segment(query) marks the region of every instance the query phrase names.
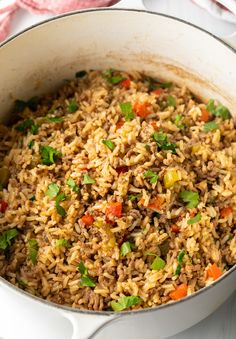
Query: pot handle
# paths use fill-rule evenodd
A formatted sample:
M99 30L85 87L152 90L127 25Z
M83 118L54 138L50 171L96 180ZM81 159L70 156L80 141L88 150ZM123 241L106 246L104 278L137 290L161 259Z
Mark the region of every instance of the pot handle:
M132 2L126 0L122 0L120 1L111 7L114 8L120 8L124 9L127 8L138 9L145 10L146 9L144 5L143 0L132 0Z
M96 334L107 325L111 323L112 322L117 321L120 317L121 316L113 315L98 315L94 314L94 315L83 313L78 313L67 311L60 311L61 314L71 322L73 329L72 337L69 339L93 339Z

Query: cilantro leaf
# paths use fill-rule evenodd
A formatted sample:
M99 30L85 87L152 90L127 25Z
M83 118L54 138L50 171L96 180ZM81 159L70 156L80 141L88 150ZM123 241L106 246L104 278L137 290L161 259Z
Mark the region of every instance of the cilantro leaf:
M37 200L36 199L35 195L34 195L28 200L33 201Z
M56 239L55 246L58 247L64 247L69 248L70 246L70 242L69 244L68 240L64 239L58 239L57 241Z
M176 144L170 142L168 137L165 133L161 132L154 132L154 134L152 136L154 140L157 144L160 149L163 150L171 150L172 152L172 153L176 154Z
M77 267L79 271L81 274L82 275L88 275L88 271L85 266L83 261L81 261L78 266L79 267Z
M199 212L198 214L194 216L194 217L189 219L187 222L187 224L191 225L200 221L201 219L201 215Z
M214 115L218 117L220 117L224 120L229 119L231 116L229 109L225 106L221 104L220 104L216 106L214 100L212 99L210 99L206 107L207 111L211 112Z
M96 285L93 279L89 276L88 271L83 262L82 260L77 267L81 275L81 278L80 283L82 287L95 287Z
M14 228L4 231L0 236L0 249L2 250L6 250L10 245L11 247L11 240L15 238L18 234L18 230Z
M65 193L61 192L61 193L57 195L55 202L56 209L59 215L60 214L63 218L66 217L66 212L64 208L60 205L60 202L64 201L65 199L66 201L66 197Z
M47 117L46 120L50 122L59 123L64 121L65 120L61 117Z
M177 258L178 262L177 269L176 267L175 275L180 275L181 271L181 267L183 260L184 257L186 253L183 249L179 254Z
M125 256L132 251L132 246L130 242L128 241L127 241L123 243L121 247L121 255L124 256Z
M34 265L36 264L37 260L38 250L39 248L38 243L36 239L30 239L28 242L29 257L31 261L33 264Z
M70 101L68 107L68 111L71 113L75 113L78 109L78 105L76 101L74 100L76 99L74 99Z
M139 195L132 195L132 194L128 196L128 199L133 202L134 201L138 199L139 197Z
M52 183L48 185L48 189L45 194L51 198L51 199L56 197L60 190L60 188L56 183Z
M188 203L186 207L192 209L190 208L194 208L198 205L199 201L199 196L198 192L188 191L181 191L179 195L182 200L186 203Z
M154 184L158 181L159 177L160 176L156 175L158 174L150 170L149 170L145 172L144 175L145 178L149 178L150 183L153 184Z
M27 101L24 101L19 99L15 100L15 111L18 113L22 112L27 107L33 111L36 111L37 109L37 107L40 101L40 98L36 96L33 97Z
M34 126L34 121L32 119L29 119L25 120L16 126L15 129L20 132L24 133L29 129L30 129L33 124Z
M110 140L102 140L102 143L106 146L111 150L114 150L115 146L114 142L113 142Z
M77 185L73 178L70 177L67 181L68 182L66 182L68 186L73 190L71 191L78 193L80 190L79 186Z
M120 75L113 75L114 71L111 69L109 69L103 72L103 77L110 83L114 85L119 83L123 80L125 80L123 79L125 78Z
M50 166L49 165L53 164L61 158L62 156L61 152L57 151L57 150L50 146L46 146L40 145L39 151L41 156L41 160L42 164L46 165Z
M214 130L219 129L219 125L214 121L210 121L210 122L205 123L203 127L204 128L204 132L208 132Z
M167 101L167 105L169 106L176 107L176 100L173 96L169 95L168 94Z
M177 114L174 122L176 126L180 129L183 129L185 127L184 124L181 123L181 121L183 118L183 116L179 114Z
M154 270L158 271L164 268L166 264L164 260L158 256L156 256L156 257L152 263L151 265L151 269Z
M120 106L119 104L121 110L124 115L125 119L125 121L129 121L133 119L134 119L135 115L133 111L133 110L132 106L130 102L122 102L124 103L120 103Z
M115 312L119 312L126 309L131 307L131 306L139 304L142 300L139 296L126 296L122 297L116 301L112 300L110 304L112 308Z
M35 140L31 140L30 142L29 140L28 147L30 149L34 148L33 147L35 142L33 141Z
M84 174L84 175L83 179L81 183L82 185L89 184L96 184L96 182L93 178L88 175L90 174Z

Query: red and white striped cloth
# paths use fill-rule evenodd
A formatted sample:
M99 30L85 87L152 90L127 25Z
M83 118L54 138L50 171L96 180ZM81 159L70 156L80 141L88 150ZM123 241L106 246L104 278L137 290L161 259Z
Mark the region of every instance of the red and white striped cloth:
M21 8L26 10L35 14L44 14L48 13L55 14L59 14L85 8L98 7L105 7L110 6L118 2L120 0L0 0L0 41L4 40L8 36L10 29L11 22L14 17L15 13ZM192 0L197 4L205 9L210 13L216 17L229 22L236 24L236 0ZM158 1L166 1L164 0L155 0ZM131 7L132 5L132 1L130 1Z
M10 26L12 20L17 11L21 8L26 10L35 14L44 14L48 13L55 14L60 14L77 10L79 9L97 7L106 7L115 4L119 0L0 0L0 41L4 40L9 34Z

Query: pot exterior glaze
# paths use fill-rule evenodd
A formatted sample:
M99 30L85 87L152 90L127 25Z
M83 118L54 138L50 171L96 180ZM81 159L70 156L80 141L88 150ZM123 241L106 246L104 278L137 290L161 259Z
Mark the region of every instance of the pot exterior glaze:
M30 29L1 45L0 52L0 120L5 121L9 120L9 113L16 98L25 99L45 93L61 85L63 79L73 78L77 70L115 68L129 71L138 70L158 78L176 82L187 86L198 96L207 99L212 97L218 99L236 114L236 52L211 35L195 27L173 18L145 11L122 9L101 9L74 13L55 18ZM49 309L59 313L70 320L74 329L72 339L87 339L93 337L97 339L156 339L170 336L191 326L206 317L225 301L235 289L236 271L234 267L212 285L178 302L143 311L118 314L99 312L83 312L57 306L30 296L14 287L0 278L0 288L5 294L14 295L17 302L36 308Z

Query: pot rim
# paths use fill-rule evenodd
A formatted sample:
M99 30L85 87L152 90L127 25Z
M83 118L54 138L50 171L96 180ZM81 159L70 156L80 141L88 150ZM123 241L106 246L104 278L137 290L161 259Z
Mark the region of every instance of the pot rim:
M74 314L82 314L102 316L108 316L116 314L120 316L131 316L137 314L149 313L154 312L160 311L165 308L166 309L172 306L177 304L184 303L189 300L197 297L201 294L206 292L210 289L213 288L224 280L232 273L236 270L236 265L234 265L218 279L209 285L200 289L189 296L182 299L165 304L159 305L152 308L147 308L139 310L124 311L117 313L113 311L100 311L84 310L77 308L73 308L68 306L60 305L50 301L38 297L27 292L12 284L0 276L0 288L2 283L4 285L10 290L20 294L39 303L62 311L71 312ZM223 40L218 37L210 32L196 25L182 19L169 15L152 11L141 9L121 8L116 8L110 7L106 8L99 8L80 10L63 14L47 19L35 24L28 27L16 34L5 40L4 42L0 43L0 49L26 32L52 21L56 21L62 18L86 13L101 12L111 12L116 11L135 12L139 12L166 18L171 20L180 22L188 26L192 26L197 30L201 31L217 41L223 45L228 49L234 53L236 58L236 48L230 45Z

